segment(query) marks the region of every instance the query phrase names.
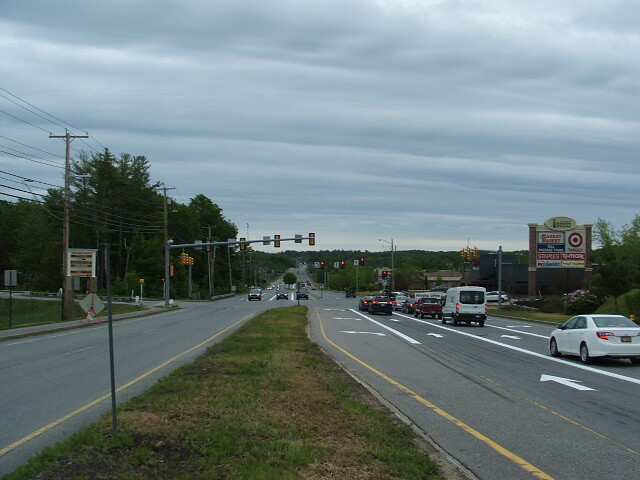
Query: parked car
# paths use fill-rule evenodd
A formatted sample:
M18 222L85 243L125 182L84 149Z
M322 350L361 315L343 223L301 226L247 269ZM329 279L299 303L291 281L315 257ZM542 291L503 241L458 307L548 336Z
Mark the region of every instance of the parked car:
M296 293L296 299L307 299L308 301L309 297L308 290L305 288L300 288Z
M498 291L488 291L486 294L486 301L489 302L498 302L499 298ZM508 296L507 296L506 292L503 291L501 292L502 302L505 302L509 300Z
M252 288L248 293L248 299L249 301L254 300L259 300L260 302L262 295L262 290L259 288Z
M557 357L563 354L578 355L583 363L588 364L595 357L627 358L635 365L640 365L640 327L628 318L621 315L613 315L594 314L575 316L551 332L549 340L549 349L552 356Z
M368 311L368 307L372 300L373 300L373 296L365 296L360 298L359 303L359 310L364 311Z
M409 298L409 296L405 295L396 295L393 301L394 303L394 310L401 310L403 304L405 300Z
M282 289L278 289L276 292L276 300L283 299L289 299L289 292L286 290Z
M394 303L390 296L376 295L372 299L368 306L368 312L371 314L380 313L384 313L388 315L392 315L394 308Z
M414 316L417 317L423 318L428 315L433 318L442 318L442 304L438 299L429 297L424 297L417 299L414 310Z
M407 298L403 303L401 310L403 313L412 314L414 313L415 309L415 302L418 300L415 298Z

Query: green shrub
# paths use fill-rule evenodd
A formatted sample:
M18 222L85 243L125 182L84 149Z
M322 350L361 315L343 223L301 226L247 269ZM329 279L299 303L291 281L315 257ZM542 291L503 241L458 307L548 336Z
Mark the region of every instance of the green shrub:
M600 297L588 290L577 290L569 294L568 294L564 301L564 312L569 315L584 314L589 314L594 312L604 303L605 299Z

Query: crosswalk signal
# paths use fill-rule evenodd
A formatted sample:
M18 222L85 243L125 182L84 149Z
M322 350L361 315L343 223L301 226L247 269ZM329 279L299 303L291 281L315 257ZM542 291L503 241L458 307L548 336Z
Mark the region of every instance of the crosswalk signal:
M173 277L175 272L175 268L173 264L170 264L169 267L169 276L172 277Z
M315 237L315 233L309 233L309 244L310 246L314 246L316 244Z
M281 245L280 238L282 237L279 235L274 235L274 247L279 248Z

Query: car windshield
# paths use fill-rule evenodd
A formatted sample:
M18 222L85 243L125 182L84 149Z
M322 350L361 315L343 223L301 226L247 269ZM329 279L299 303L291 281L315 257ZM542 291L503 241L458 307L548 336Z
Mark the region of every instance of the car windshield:
M460 291L460 302L464 304L484 304L484 292L480 291Z
M618 316L608 316L604 317L592 317L594 322L597 327L632 327L639 328L639 326L632 321L626 317Z
M251 289L250 293L261 293L261 289L255 288L256 289Z

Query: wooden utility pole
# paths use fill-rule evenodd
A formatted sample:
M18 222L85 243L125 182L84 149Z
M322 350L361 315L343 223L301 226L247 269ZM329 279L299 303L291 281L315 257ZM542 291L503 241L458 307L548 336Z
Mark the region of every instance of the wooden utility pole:
M56 138L65 139L66 146L65 165L65 182L63 199L63 248L62 271L63 280L62 311L62 321L66 321L71 319L71 306L73 303L73 288L69 268L69 214L70 192L71 166L70 146L72 141L77 138L89 138L89 135L71 135L67 130L65 136L57 136L50 134L49 138Z

